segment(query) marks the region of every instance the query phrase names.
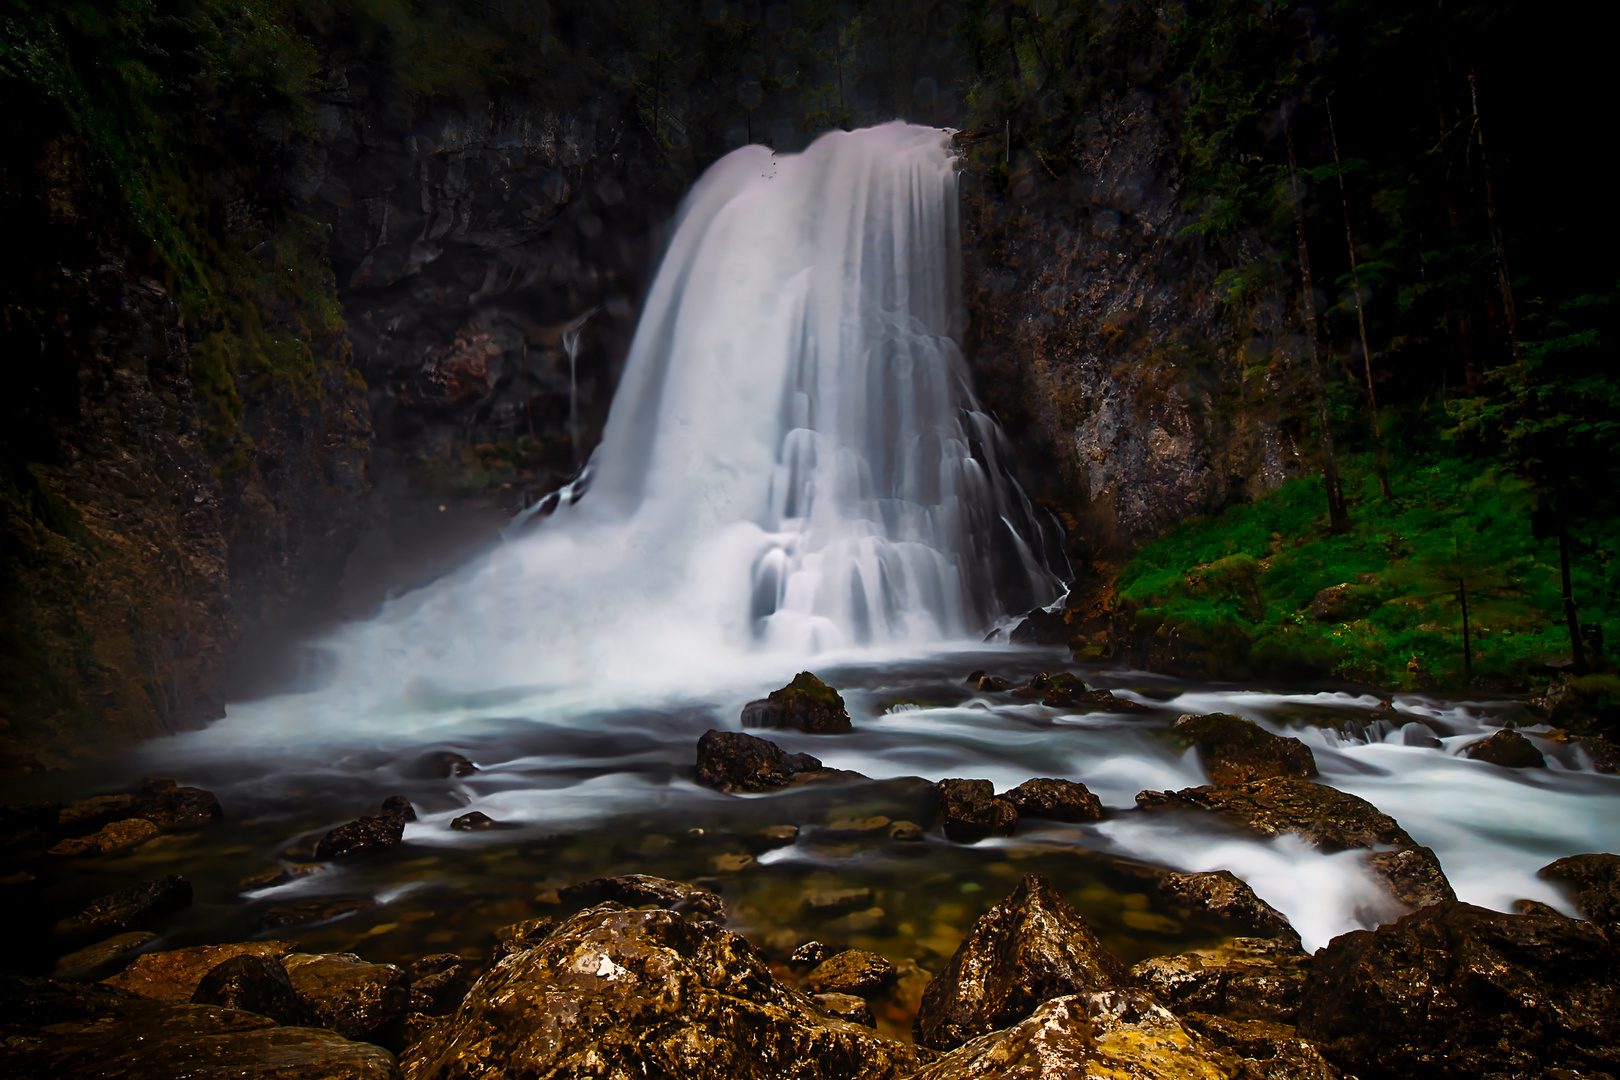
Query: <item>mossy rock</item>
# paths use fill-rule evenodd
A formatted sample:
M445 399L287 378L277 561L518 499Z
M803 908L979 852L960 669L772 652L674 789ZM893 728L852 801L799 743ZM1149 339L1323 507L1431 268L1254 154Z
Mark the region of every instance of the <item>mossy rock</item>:
M1185 715L1172 728L1175 734L1198 749L1200 757L1214 784L1225 786L1278 777L1300 779L1316 777L1317 769L1311 750L1297 739L1278 736L1243 718L1230 714L1217 713L1204 715Z
M791 728L814 734L846 733L853 729L843 698L831 687L809 672L801 672L786 686L773 692L765 699L751 702L743 708L742 721L744 728Z

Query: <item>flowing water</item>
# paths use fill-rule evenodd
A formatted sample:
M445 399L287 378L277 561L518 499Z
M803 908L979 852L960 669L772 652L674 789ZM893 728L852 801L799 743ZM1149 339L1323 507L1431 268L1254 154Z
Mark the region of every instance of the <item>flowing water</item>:
M119 885L177 870L197 882L198 904L166 921L158 947L275 933L314 949L352 949L380 961L490 945L494 926L553 910L559 886L626 871L708 882L728 899L732 923L779 958L810 937L863 946L937 971L973 921L1028 869L1049 874L1125 960L1215 942L1223 928L1157 905L1142 868L1231 869L1291 919L1309 946L1399 915L1353 852L1325 855L1289 838L1261 842L1205 816L1134 811L1136 792L1206 783L1200 764L1167 734L1180 713L1230 711L1309 744L1326 782L1372 801L1438 854L1461 899L1504 910L1524 898L1573 909L1535 870L1555 857L1620 847L1620 778L1601 775L1512 702L1399 697L1392 715L1373 694L1193 685L1140 673L1082 669L1087 681L1154 708L1141 714L1078 713L971 690L963 676L980 667L1015 680L1069 665L1066 655L982 643L1022 611L1059 600L1066 571L1055 534L1006 473L1003 436L977 405L960 351L955 164L944 133L901 125L828 136L797 157L748 146L718 163L693 190L651 293L601 445L581 479L512 527L500 548L318 644L328 660L320 686L232 707L207 730L153 744L100 777L106 782L159 773L218 792L228 814L222 826L95 861L56 863L5 895L56 915ZM856 730L836 737L773 732L774 741L865 777L756 796L719 795L692 783L696 739L710 727L737 729L741 707L810 667L845 694ZM888 821L927 822L930 780L983 777L1003 790L1037 775L1084 781L1114 813L1095 824L1025 823L1014 837L967 846L890 839ZM394 794L407 794L420 814L394 853L334 864L268 889L237 884L267 867L308 858L297 848ZM1513 721L1549 756L1547 770L1507 770L1462 757L1464 744ZM266 911L324 897L365 905L323 922L263 931ZM446 777L427 756L451 749L480 771ZM448 825L478 809L503 827L471 834ZM49 966L38 940L13 955L12 966ZM761 829L798 825L795 841L773 847ZM839 889L858 893L830 906L816 898Z

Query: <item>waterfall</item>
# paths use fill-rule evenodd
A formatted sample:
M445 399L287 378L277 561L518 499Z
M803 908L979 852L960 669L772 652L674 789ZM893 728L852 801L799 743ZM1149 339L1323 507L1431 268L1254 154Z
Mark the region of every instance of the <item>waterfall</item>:
M957 160L943 131L895 123L871 129L827 134L798 156L749 145L716 162L689 194L643 313L603 435L582 479L509 534L507 544L471 566L391 604L374 620L338 635L339 680L473 690L505 685L557 691L590 683L690 685L695 671L735 673L762 657L790 669L808 657L907 650L980 638L1002 620L1061 597L1066 566L1055 523L1036 511L1008 472L1005 436L977 403L962 353Z

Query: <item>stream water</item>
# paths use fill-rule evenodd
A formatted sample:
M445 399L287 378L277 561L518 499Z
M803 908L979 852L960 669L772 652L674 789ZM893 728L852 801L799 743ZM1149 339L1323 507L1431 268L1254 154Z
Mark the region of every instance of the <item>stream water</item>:
M1507 910L1521 898L1573 909L1535 870L1561 855L1620 848L1620 778L1599 774L1513 702L1397 698L1393 714L1372 694L1193 685L1135 672L1079 669L1088 682L1153 707L1148 713L1073 712L968 689L967 672L984 668L1019 683L1035 671L1074 667L1066 655L981 642L1021 612L1059 599L1067 570L1054 529L1011 480L1000 430L978 407L959 350L955 166L945 133L900 125L828 136L797 157L748 146L718 163L693 190L648 302L602 442L582 479L514 527L496 550L319 643L323 676L299 692L229 706L227 718L62 783L108 788L149 774L215 791L228 815L220 826L99 859L59 861L4 887L4 900L49 921L118 886L176 871L194 880L197 903L160 923L158 947L271 935L388 961L491 946L496 926L556 910L556 890L589 877L638 872L709 884L727 899L731 923L779 959L810 938L860 946L937 971L975 919L1031 869L1049 875L1125 961L1218 941L1225 929L1158 906L1142 868L1230 869L1289 917L1309 948L1400 914L1352 852L1324 855L1291 838L1260 842L1207 816L1136 811L1136 793L1206 783L1200 763L1167 734L1180 713L1234 712L1310 745L1325 782L1371 800L1436 852L1462 900ZM707 728L738 728L741 707L808 667L844 693L856 729L840 736L771 733L780 745L866 777L755 796L722 795L692 783L696 741ZM1039 775L1081 780L1114 812L1094 825L1024 822L1015 836L962 847L931 830L918 842L891 839L890 822L929 824L930 782L951 776L991 779L1000 791ZM272 887L241 884L270 867L308 862L299 847L400 793L419 814L393 852L324 865ZM1548 769L1506 770L1461 756L1464 744L1513 721L1547 754ZM274 909L320 899L351 901L350 910L293 926L265 926ZM46 970L55 953L43 936L27 936L6 963L17 970ZM448 823L476 809L502 827L464 833ZM432 754L464 754L478 771L447 776ZM763 840L760 830L798 827L792 843Z

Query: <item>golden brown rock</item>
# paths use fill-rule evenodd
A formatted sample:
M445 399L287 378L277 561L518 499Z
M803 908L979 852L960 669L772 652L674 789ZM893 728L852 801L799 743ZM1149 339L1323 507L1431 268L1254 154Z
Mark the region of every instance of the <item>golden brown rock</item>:
M1162 1003L1178 1011L1193 1010L1234 1018L1291 1022L1297 1010L1310 958L1298 948L1297 942L1271 939L1236 938L1220 946L1176 955L1150 958L1131 968L1131 975L1144 988L1152 991Z
M156 1000L173 1003L189 1002L204 976L215 967L234 957L244 955L280 958L293 952L293 944L283 941L262 941L193 947L143 954L121 973L103 981L104 985Z
M136 818L109 823L94 834L76 839L63 840L49 850L50 855L58 857L71 857L87 855L104 855L130 849L159 835L160 831L156 824L144 819Z
M404 1020L410 997L409 981L404 971L394 965L368 963L351 954L311 954L291 953L281 959L303 1008L306 1024L333 1030L347 1038L371 1042L394 1049L402 1047L404 1039Z

